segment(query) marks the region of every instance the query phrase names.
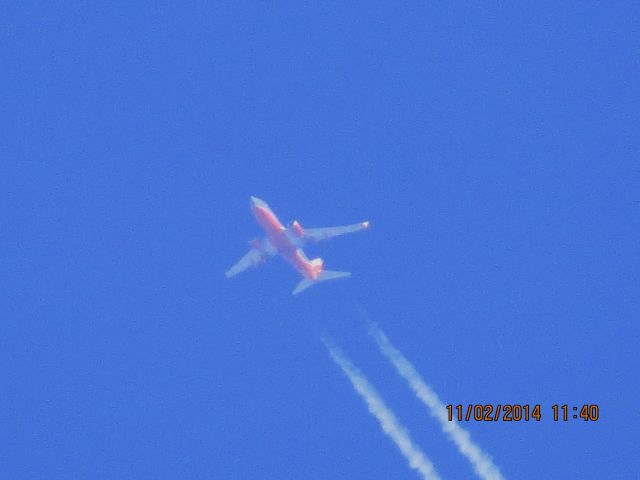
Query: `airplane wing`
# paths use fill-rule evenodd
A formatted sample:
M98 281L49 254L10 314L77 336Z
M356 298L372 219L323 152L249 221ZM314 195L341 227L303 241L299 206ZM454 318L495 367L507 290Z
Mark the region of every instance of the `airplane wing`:
M369 222L365 221L360 223L345 226L318 228L304 228L304 239L314 242L318 242L322 240L329 239L337 236L355 232L369 228Z
M257 266L267 258L268 254L257 249L252 247L243 257L226 272L225 271L225 276L229 278L236 275L240 273L248 268Z

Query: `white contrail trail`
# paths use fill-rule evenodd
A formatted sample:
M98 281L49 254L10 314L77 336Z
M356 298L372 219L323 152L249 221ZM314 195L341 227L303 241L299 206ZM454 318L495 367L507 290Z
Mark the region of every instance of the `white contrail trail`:
M382 399L373 387L364 376L339 349L326 340L322 339L331 357L347 376L356 390L366 402L369 410L378 420L383 430L393 441L407 460L411 468L416 469L425 480L441 480L431 462L426 456L413 442L408 433L399 422L392 411L387 407Z
M424 381L414 367L391 343L387 337L376 324L370 321L370 332L383 354L388 358L399 374L407 381L417 397L428 407L430 413L440 424L443 431L447 434L457 447L460 453L468 459L477 475L486 480L505 480L498 468L492 461L491 457L472 441L468 432L461 427L454 421L449 421L446 408L437 395Z

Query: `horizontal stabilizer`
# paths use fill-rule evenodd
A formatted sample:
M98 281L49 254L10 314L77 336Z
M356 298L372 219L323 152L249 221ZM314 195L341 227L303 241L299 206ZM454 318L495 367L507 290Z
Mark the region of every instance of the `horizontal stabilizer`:
M323 270L320 274L317 279L314 280L307 278L302 279L296 287L292 293L295 295L316 284L323 281L331 280L350 276L352 274L349 272L343 272Z

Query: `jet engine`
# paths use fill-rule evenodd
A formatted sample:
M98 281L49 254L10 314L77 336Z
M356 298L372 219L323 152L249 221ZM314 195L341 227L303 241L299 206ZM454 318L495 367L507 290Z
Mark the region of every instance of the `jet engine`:
M304 235L304 230L300 223L296 220L292 222L291 227L292 230L297 236L302 238Z

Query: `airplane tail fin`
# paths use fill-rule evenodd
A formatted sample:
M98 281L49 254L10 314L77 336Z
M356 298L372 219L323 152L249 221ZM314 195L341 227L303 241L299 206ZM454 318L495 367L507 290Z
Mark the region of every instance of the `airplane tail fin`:
M346 277L352 274L349 272L343 272L335 271L323 270L315 280L307 278L302 279L298 284L292 293L296 295L310 287L320 282Z

